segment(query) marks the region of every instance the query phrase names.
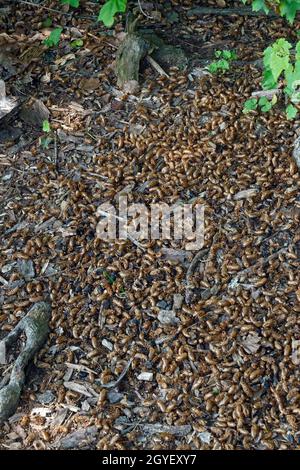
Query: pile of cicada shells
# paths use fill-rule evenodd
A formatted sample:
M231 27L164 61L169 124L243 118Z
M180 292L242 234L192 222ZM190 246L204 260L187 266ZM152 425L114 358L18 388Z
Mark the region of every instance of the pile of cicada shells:
M190 2L172 2L182 17L184 32L201 40L201 31L210 31L210 41L235 40L241 61L250 62L218 77L200 73L196 66L184 72L174 69L168 71L169 77L161 77L147 65L142 75L141 93L137 96L122 95L116 88L116 80L110 66L116 49L104 42L97 43L99 70L88 69L89 74L99 79L99 87L93 92L74 88L84 57L60 70L49 67L45 73L58 74L57 89L43 81L56 141L46 151L36 142L1 166L1 203L0 308L1 335L8 333L34 302L50 298L52 305L51 331L49 339L32 366L17 414L1 428L1 448L56 448L71 433L90 427L94 433L89 447L101 449L288 449L299 447L300 401L299 389L300 335L300 195L300 175L291 154L298 122L287 121L279 106L270 114L245 115L242 111L244 100L260 87L260 72L250 61L261 57L265 35L282 36L282 20L266 21L260 18L207 17L205 23L185 16ZM200 259L192 277L195 296L187 301L187 271L196 252L186 252L183 242L176 240L142 240L141 246L130 240L103 241L96 236L97 208L105 202L116 204L119 194L127 194L128 203L197 203L205 205L205 257ZM245 41L238 46L239 32L243 30ZM0 368L3 377L10 372L7 365Z

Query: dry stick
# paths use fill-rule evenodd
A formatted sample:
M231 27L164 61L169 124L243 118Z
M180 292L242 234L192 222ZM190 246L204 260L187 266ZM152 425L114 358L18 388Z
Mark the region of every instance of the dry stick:
M125 376L130 367L131 363L132 363L132 359L130 359L127 363L124 369L118 378L118 379L115 380L105 384L103 384L101 382L100 386L104 388L113 388L117 386Z
M152 67L159 73L159 75L168 77L169 79L169 76L163 69L152 57L148 55L147 58L147 60Z
M72 16L72 13L69 13L63 12L60 10L51 8L40 4L36 4L32 2L24 0L17 0L17 3L19 3L43 9L56 13L67 16Z
M204 256L209 253L210 249L200 249L202 250L198 251L191 262L187 271L186 278L186 282L185 303L190 304L193 297L193 289L194 287L191 281L191 279L198 264L200 260L202 260L203 256Z
M274 259L280 255L281 253L285 253L289 249L290 245L287 247L281 248L281 249L265 258L260 258L257 263L241 271L230 281L229 286L229 287L234 288L237 286L237 283L241 277L250 273L254 271L258 268L263 266L273 259Z
M112 217L120 221L125 221L127 220L123 218L102 210L98 209L97 212L98 215L102 215L108 217ZM144 251L146 251L145 247L135 239L127 232L127 236L129 240L139 248L143 250Z
M141 1L139 0L138 1L139 8L141 12L145 17L149 19L153 19L153 17L151 16L143 10L141 3Z
M277 13L271 12L267 14L261 11L257 12L253 11L251 7L247 8L227 8L223 9L221 8L201 7L197 7L192 9L187 12L187 16L192 16L215 15L219 15L224 16L229 15L252 16L267 16L272 18L274 17L278 17Z

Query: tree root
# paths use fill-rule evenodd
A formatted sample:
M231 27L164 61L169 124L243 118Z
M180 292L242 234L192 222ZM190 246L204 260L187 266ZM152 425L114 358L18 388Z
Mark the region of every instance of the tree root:
M9 383L0 390L0 423L9 418L16 410L25 379L25 368L37 352L42 346L46 340L49 332L49 322L51 309L50 304L43 302L39 302L34 305L23 319L18 324L0 343L0 354L1 362L6 363L6 349L16 342L23 332L26 337L26 342L24 347L14 363L10 377Z

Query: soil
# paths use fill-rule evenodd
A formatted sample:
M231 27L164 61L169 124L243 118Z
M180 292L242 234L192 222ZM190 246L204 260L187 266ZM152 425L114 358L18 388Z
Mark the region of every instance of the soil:
M283 35L294 43L298 36L282 19L233 15L188 16L190 6L220 6L220 2L156 1L152 9L160 14L153 19L141 17L141 26L154 30L166 43L182 47L190 60L186 69L166 68L163 76L145 60L139 73L140 90L135 96L118 89L113 63L126 26L120 17L110 31L95 21L99 5L85 0L77 11L63 7L63 14L44 9L58 7L53 0L32 5L16 2L0 15L0 78L6 82L7 97L40 100L50 112L50 133L17 116L0 131L0 317L1 337L10 332L35 302L51 300L52 314L48 339L31 366L17 412L0 427L0 449L92 448L97 449L298 449L300 442L299 366L300 258L300 176L292 154L300 120L288 121L280 104L269 113L243 114L243 102L261 88L259 63L266 45ZM196 259L197 251L187 252L184 240L102 240L97 237L98 207L104 203L115 204L119 194L127 194L129 203L197 203L205 205L204 255ZM225 75L208 75L203 69L218 49L235 49L239 59ZM44 24L48 17L64 28L59 46L47 49L41 42L50 33ZM26 276L20 266L20 260L29 265ZM240 6L240 2L223 2L227 7ZM6 374L7 364L0 367L1 378ZM74 45L75 39L82 39L82 46Z

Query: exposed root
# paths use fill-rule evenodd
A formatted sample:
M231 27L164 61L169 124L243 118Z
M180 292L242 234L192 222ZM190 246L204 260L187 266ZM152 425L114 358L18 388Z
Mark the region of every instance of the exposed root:
M27 314L18 324L0 343L0 354L2 362L6 363L6 349L10 347L14 344L23 332L26 336L26 344L14 363L11 374L9 383L0 390L0 422L2 422L10 417L16 410L25 379L25 369L28 364L36 353L43 345L47 338L49 330L48 321L49 323L51 308L49 304L44 302L39 302L32 307Z

